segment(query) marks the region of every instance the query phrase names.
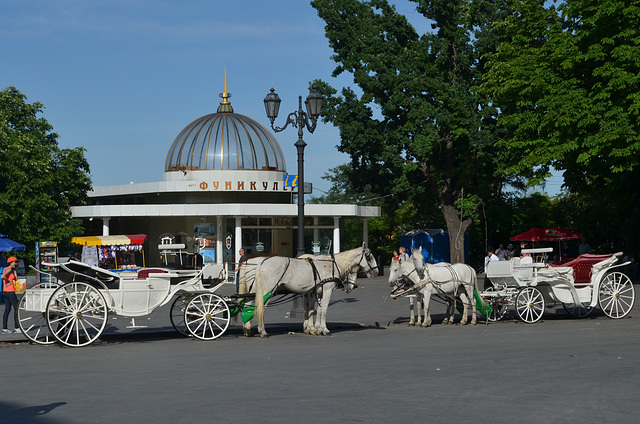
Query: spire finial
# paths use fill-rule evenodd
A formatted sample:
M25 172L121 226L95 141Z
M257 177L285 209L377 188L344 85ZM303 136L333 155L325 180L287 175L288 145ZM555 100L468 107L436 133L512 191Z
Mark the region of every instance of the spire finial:
M231 96L231 94L227 92L227 80L226 63L225 61L224 72L224 84L223 93L220 93L220 97L224 100L221 101L217 111L219 113L233 113L233 108L228 100Z

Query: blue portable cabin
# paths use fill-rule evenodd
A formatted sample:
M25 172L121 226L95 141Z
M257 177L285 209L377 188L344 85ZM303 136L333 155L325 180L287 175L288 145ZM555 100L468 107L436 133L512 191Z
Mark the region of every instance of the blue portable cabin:
M448 234L441 229L432 229L428 230L414 230L401 234L400 239L400 245L405 247L410 254L412 248L415 249L422 247L423 255L426 263L450 262L450 244ZM465 233L464 242L464 248L465 262L468 263L468 235Z

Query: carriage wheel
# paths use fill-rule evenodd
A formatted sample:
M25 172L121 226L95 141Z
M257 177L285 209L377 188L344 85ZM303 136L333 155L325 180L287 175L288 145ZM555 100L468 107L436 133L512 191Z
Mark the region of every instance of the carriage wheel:
M190 298L183 296L178 296L172 304L170 312L170 319L173 326L176 331L183 335L187 336L191 336L191 334L188 330L185 321L184 316L185 310L189 302Z
M622 318L629 314L634 304L635 294L632 282L626 275L620 272L613 272L606 275L603 279L599 287L598 300L599 305L603 312L609 317L615 319Z
M521 320L527 323L534 323L540 320L544 312L545 302L541 292L535 287L528 286L519 291L516 297L516 312Z
M105 299L99 290L85 283L75 282L60 286L52 295L47 305L46 317L50 331L58 341L68 346L77 347L88 345L97 339L103 331L107 323L108 311Z
M222 298L214 294L208 293L196 296L189 301L184 313L184 319L186 327L190 334L202 340L212 340L218 337L224 333L229 325L231 314L228 306Z
M578 318L582 318L586 317L592 313L595 307L589 306L581 306L562 304L563 307L567 313L574 317Z
M488 296L483 298L486 304L487 304L493 309L488 317L488 321L495 322L501 320L507 313L509 308L509 304L505 298L500 296ZM495 290L491 287L486 290L486 292L492 292Z
M19 326L23 334L31 341L35 343L47 345L48 344L53 344L56 340L48 328L46 317L44 312L38 311L27 310L26 305L28 294L24 294L19 303L18 310Z

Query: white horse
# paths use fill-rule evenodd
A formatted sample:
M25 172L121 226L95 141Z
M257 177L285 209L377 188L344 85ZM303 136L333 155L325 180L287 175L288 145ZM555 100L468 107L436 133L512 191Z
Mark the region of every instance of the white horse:
M424 307L424 300L421 291L413 295L409 295L410 305L410 320L409 325L415 325L414 310L414 298L417 305L417 321L419 325L421 321L421 311ZM422 246L418 249L411 248L411 256L410 258L417 270L420 279L424 278L424 256L422 252ZM456 304L456 300L448 297L445 299L446 307L445 317L442 323L445 324L453 324L454 312ZM450 266L450 264L445 262L441 262L431 265L433 266Z
M423 295L424 321L419 325L426 326L431 326L431 319L429 309L430 300L432 295L451 300L459 296L463 304L463 314L460 324L465 325L468 321L468 306L472 307L471 325L476 325L476 309L474 293L477 288L477 280L475 271L469 265L461 264L445 265L441 264L436 266L425 264L425 278L420 278L413 262L407 261L393 260L390 269L389 284L396 288L391 295L395 297L410 292L419 292ZM405 276L410 282L409 288L403 281ZM405 287L398 287L399 283Z
M333 259L329 256L318 258L295 259L283 257L274 257L261 260L255 270L255 284L252 284L252 291L255 295L255 314L258 321L258 332L263 337L267 336L264 325L265 293L274 293L278 290L284 290L293 293L320 293L318 301L318 308L315 321L313 319L313 312L308 301L305 317L305 332L328 335L330 333L326 326L326 313L330 300L332 290L339 285L344 285L346 291L350 291L355 287L355 283L358 273L367 273L373 276L377 275L378 269L376 261L370 250L363 243L362 247L335 254ZM245 325L245 335L250 330L250 326Z

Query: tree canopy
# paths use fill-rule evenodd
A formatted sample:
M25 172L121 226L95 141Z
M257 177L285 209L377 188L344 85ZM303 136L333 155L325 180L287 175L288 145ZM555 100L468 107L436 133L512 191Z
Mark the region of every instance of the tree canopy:
M518 159L511 167L511 171L517 172L542 164L541 172L545 172L551 164L560 170L580 168L594 173L627 171L637 167L640 159L640 74L640 34L637 30L640 24L640 2L624 0L565 0L557 9L539 0L510 0L514 13L494 25L504 42L496 53L491 55L488 65L489 71L484 75L483 90L501 107L500 124L513 130L499 144L504 148L519 152Z
M581 222L587 227L587 222L607 225L608 232L621 231L617 241L633 251L637 250L640 215L640 189L636 186L640 157L640 33L640 0L565 0L556 7L541 0L508 0L513 13L493 25L502 42L497 52L488 54L487 70L480 89L500 107L499 124L507 130L497 144L513 158L507 169L508 173L534 172L538 178L544 177L551 167L564 171L565 185L585 209Z
M472 221L472 212L482 199L494 192L504 179L504 163L494 145L497 135L495 116L497 111L487 99L473 90L481 79L484 71L484 55L496 49L497 39L488 24L493 21L499 12L493 1L415 0L417 10L434 30L419 35L413 26L385 0L314 0L311 4L326 23L326 35L335 54L332 59L338 64L333 75L352 74L355 88L344 87L339 94L326 84L322 90L330 96L323 112L324 118L339 127L341 138L339 149L351 156L351 181L358 188L366 187L374 194L396 193L395 204L387 202L387 214L402 199L413 201L415 208L430 208L436 204L443 215L452 242L451 261L463 261L461 236Z
M91 181L89 177L89 165L84 156L85 148L60 149L58 145L58 136L46 119L37 116L43 111L44 106L40 102L28 103L26 96L14 87L9 87L0 91L0 231L27 247L26 260L33 262L35 241L53 240L62 242L69 241L72 236L82 234L81 222L71 217L70 206L82 205L86 203L87 193L91 188Z

